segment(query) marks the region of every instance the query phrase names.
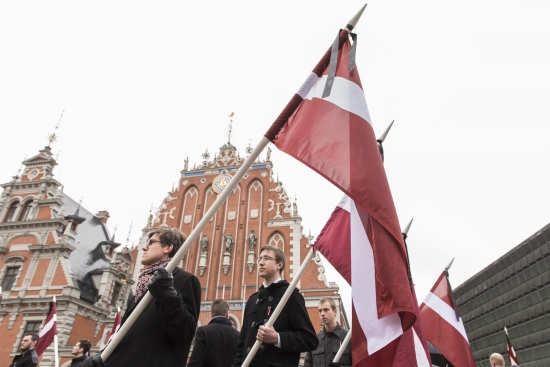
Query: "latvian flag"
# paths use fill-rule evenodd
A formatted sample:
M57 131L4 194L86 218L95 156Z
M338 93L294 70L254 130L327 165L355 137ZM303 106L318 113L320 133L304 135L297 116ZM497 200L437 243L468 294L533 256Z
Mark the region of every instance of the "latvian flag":
M411 315L408 311L401 311L398 305L407 305L411 296L406 267L402 260L398 246L385 246L384 237L379 238L377 233L373 232L372 219L364 209L358 206L345 195L326 224L314 245L352 286L352 358L355 366L400 367L418 366L427 367L431 366L426 343L420 322L415 323L415 328L410 328L409 320L414 320L415 314Z
M352 286L353 298L353 354L354 366L374 365L379 367L390 366L394 360L383 352L391 350L390 355L396 351L399 336L413 325L416 319L415 309L406 271L407 258L394 204L376 140L357 67L350 60L351 44L346 30L340 32L334 54L329 49L310 75L265 135L270 140L280 149L310 167L342 190L347 196L332 215L315 245L327 258ZM329 95L323 98L327 81L332 87ZM334 78L330 75L331 62L334 69ZM334 230L329 230L330 222L334 222Z
M114 336L117 332L120 327L121 323L121 318L120 309L119 307L113 326L111 330L111 333L106 344L107 344L112 340Z
M39 340L35 347L36 352L38 356L41 356L46 349L50 346L54 338L57 333L56 324L57 319L56 314L56 301L54 296L53 300L50 304L49 312L44 325L39 334Z
M447 276L446 269L440 276L434 285L426 298L420 307L420 315L422 319L426 333L427 340L432 343L451 364L456 367L476 367L468 340L466 332L461 318L458 317Z
M507 341L507 349L510 361L511 366L519 366L519 360L515 352L508 334L507 329L505 326L504 329Z

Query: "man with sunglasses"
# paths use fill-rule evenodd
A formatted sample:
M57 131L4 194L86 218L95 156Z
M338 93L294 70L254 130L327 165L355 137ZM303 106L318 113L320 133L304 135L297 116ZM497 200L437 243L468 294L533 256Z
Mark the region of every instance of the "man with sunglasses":
M150 231L141 262L146 267L138 278L135 296L131 298L121 324L122 325L149 290L153 298L106 361L102 362L100 353L86 360L84 367L138 366L173 366L185 364L195 332L200 309L201 289L199 280L193 275L178 267L170 274L164 269L182 245L186 238L178 229L163 227Z
M268 328L264 326L274 311L289 285L288 281L281 279L286 260L284 252L279 248L272 246L264 246L260 251L260 256L258 260L258 274L264 280L259 292L252 295L246 303L245 313L233 367L240 367L246 358L256 340L260 340L262 345L250 363L250 367L289 366L297 366L300 359L300 353L315 350L318 345L318 339L306 309L304 299L296 287L293 291L285 306L273 326Z

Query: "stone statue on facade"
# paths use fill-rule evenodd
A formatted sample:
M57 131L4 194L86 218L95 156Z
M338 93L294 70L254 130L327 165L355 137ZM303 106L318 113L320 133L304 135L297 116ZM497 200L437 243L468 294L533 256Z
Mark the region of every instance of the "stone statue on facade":
M203 236L199 243L201 247L201 254L205 254L207 253L208 245L208 239L206 235L203 235Z
M255 247L257 238L254 232L254 230L251 230L251 232L248 237L247 239L249 244L249 250L250 252L254 252Z
M232 247L234 243L234 240L230 233L226 236L223 236L225 239L226 253L230 253Z
M272 151L270 147L267 148L266 161L270 161L271 157L271 153Z
M188 171L189 162L189 158L187 156L186 159L184 161L184 169L182 170L187 171Z

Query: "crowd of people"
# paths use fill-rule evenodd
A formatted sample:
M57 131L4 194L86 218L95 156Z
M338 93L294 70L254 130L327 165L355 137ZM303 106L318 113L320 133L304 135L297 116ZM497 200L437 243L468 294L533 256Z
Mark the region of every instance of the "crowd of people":
M185 364L194 338L194 346L187 367L240 367L249 355L256 341L260 341L261 345L249 363L250 367L299 366L301 352L306 354L304 367L329 367L352 366L351 342L346 346L339 360L333 361L348 332L336 322L337 306L333 298L327 297L320 299L318 307L323 329L316 334L305 305L305 300L298 290L294 288L282 312L270 328L266 324L289 286L289 282L281 277L286 264L285 253L275 246L264 246L260 251L258 261L258 274L262 279L262 286L246 302L242 327L240 332L233 327L229 317L229 304L221 299L213 300L211 307L212 318L208 325L196 328L200 311L201 287L197 277L177 267L170 274L164 269L187 238L179 230L165 227L150 231L141 262L145 267L138 280L135 294L128 304L122 323L128 319L148 290L153 298L107 359L102 361L101 352L88 357L91 346L90 340L79 340L72 350L73 357L71 367L159 366L176 366ZM35 367L38 363L38 357L34 349L39 338L37 334L27 334L22 338L20 346L21 354L14 357L10 367ZM497 355L491 355L491 363L495 366L503 365Z

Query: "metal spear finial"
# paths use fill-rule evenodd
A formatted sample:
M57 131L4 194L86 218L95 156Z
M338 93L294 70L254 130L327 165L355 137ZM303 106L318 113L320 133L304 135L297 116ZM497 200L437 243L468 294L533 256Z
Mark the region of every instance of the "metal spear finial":
M348 31L352 31L356 26L364 11L367 6L366 2L365 4L351 19L346 26L346 28Z
M450 268L455 258L453 258L450 262L445 268L445 269L447 272Z

